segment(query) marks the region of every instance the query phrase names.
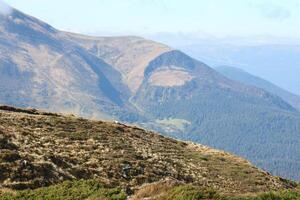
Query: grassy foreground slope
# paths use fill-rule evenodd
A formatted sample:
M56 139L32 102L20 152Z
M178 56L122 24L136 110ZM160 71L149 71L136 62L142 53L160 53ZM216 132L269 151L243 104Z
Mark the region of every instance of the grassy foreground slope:
M138 195L139 191L152 184L164 184L172 181L171 187L159 196L170 195L184 187L192 188L191 192L197 191L202 193L203 188L209 188L221 195L231 195L252 194L271 191L277 191L296 188L295 183L271 175L251 165L248 161L225 152L194 144L170 139L149 131L134 127L116 123L89 120L72 116L66 116L38 111L33 109L27 110L1 106L0 111L0 177L1 199L125 199L128 194ZM200 199L196 196L186 199Z
M24 190L20 191L6 190L0 190L0 200L35 200L39 199L48 200L85 200L83 199L92 200L127 200L125 199L134 200L296 200L300 199L299 189L288 190L284 190L276 192L268 192L256 194L245 194L241 195L231 194L222 194L210 188L204 188L176 182L171 180L158 182L144 186L136 190L134 195L130 195L126 194L125 191L118 187L114 188L106 186L95 180L82 180L78 181L67 181L53 186L45 187L33 190Z

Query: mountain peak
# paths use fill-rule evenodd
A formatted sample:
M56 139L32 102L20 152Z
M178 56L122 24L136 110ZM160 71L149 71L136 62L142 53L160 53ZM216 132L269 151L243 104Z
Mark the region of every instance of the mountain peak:
M141 37L132 36L114 37L95 37L79 35L77 34L67 33L67 37L71 40L79 44L84 48L94 55L104 60L111 65L122 74L123 80L128 86L132 93L136 92L142 83L144 78L144 74L145 70L149 63L157 57L164 53L168 52L173 50L169 46L153 41L145 39Z
M36 18L23 13L20 11L16 9L9 7L10 8L2 9L2 10L5 15L2 15L2 18L0 22L0 26L2 26L7 33L10 33L18 35L24 35L33 34L35 30L36 31L45 34L49 35L49 34L58 32L53 28L53 27L48 24L43 22Z

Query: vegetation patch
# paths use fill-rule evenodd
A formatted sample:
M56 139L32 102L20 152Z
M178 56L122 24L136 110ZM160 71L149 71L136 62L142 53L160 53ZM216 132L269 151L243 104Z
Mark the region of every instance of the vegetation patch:
M125 199L134 200L300 200L300 194L298 189L290 190L284 190L276 192L269 192L254 194L256 193L240 196L235 195L237 194L226 194L220 193L216 190L211 188L195 186L174 180L166 180L144 185L139 188L135 189L134 194L130 196L125 191L118 187L110 187L99 182L99 180L80 180L76 181L66 181L62 183L50 186L32 190L20 190L0 189L0 200L76 200L127 200Z
M77 181L67 181L57 185L41 188L33 190L27 190L19 191L15 192L9 191L0 192L0 200L60 200L82 200L86 199L93 200L125 200L127 196L120 188L109 188L105 187L97 181L93 180L81 180Z
M174 126L180 130L182 131L186 128L184 127L191 124L192 123L184 119L170 118L166 118L164 119L157 119L156 122L157 123L164 125L170 126Z
M177 182L168 181L166 182L161 182L145 186L141 188L131 200L149 199L154 200L300 200L300 195L299 191L295 190L285 190L277 192L268 192L241 196L237 196L233 194L227 194L225 195L218 192L214 189L210 188L203 188L186 184L181 184Z

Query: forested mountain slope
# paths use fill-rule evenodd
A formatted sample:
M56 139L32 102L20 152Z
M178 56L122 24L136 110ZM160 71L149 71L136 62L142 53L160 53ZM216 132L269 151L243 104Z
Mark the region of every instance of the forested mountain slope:
M203 64L179 52L166 53L150 63L149 68L149 74L145 79L141 87L134 97L135 104L145 109L150 118L156 119L155 123L159 123L170 126L164 130L172 136L203 143L211 146L229 151L248 158L257 165L269 170L273 173L292 178L299 179L299 144L298 139L300 132L300 119L299 114L295 109L278 97L272 95L260 89L247 86L230 80L225 78ZM153 82L153 76L160 75L159 80L166 80L170 75L170 71L184 73L187 82L181 82L177 81L173 86L165 85L158 82ZM165 70L169 72L165 74L161 72ZM184 80L181 76L180 80Z

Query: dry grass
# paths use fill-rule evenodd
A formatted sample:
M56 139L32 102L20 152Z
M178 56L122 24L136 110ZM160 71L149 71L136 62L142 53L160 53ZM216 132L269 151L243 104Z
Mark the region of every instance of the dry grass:
M158 70L153 73L150 77L149 79L149 83L152 85L159 86L168 87L181 86L190 81L194 78L188 71L173 69L161 69L163 70Z
M119 186L132 188L170 178L185 183L191 183L203 187L210 187L225 193L233 193L260 192L283 189L293 187L293 184L273 176L252 166L249 162L230 154L203 146L182 142L167 138L157 134L134 127L106 122L88 120L80 118L38 112L31 114L20 110L12 111L0 111L0 158L6 158L0 161L1 176L0 181L0 186L17 189L34 188L55 184L65 180L84 179L95 179L112 186ZM151 186L146 191L157 192L158 188Z
M138 200L150 198L153 199L157 198L168 191L174 187L179 185L183 183L177 182L179 181L169 179L169 180L160 181L155 183L149 184L144 185L137 189L137 191L134 196L131 197L130 200Z

